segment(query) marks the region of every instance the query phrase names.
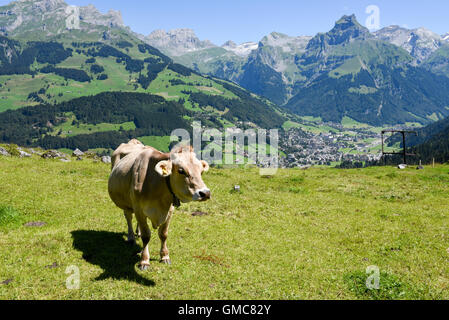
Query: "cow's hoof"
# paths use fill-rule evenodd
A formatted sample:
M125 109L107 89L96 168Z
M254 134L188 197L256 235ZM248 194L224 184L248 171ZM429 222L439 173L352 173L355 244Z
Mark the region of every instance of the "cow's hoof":
M149 265L145 265L147 264L143 265L139 265L139 269L142 271L145 271L149 269Z
M163 259L159 261L161 262L160 263L164 264L171 265L171 260L169 259Z

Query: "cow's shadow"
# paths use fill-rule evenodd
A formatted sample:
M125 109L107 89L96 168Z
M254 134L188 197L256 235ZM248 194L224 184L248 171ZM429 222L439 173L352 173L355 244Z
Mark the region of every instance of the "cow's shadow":
M95 280L103 280L108 278L117 279L123 279L136 282L143 285L150 286L154 286L155 282L144 277L137 272L135 266L139 259L138 252L140 252L140 247L136 245L130 245L124 239L124 233L120 233L104 231L82 230L71 231L73 239L73 247L83 253L83 259L92 264L100 266L105 271Z

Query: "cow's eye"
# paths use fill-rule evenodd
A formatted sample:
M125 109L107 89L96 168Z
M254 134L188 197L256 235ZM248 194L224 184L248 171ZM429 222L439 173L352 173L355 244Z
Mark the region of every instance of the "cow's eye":
M183 175L187 175L184 169L180 168L178 169L178 173Z

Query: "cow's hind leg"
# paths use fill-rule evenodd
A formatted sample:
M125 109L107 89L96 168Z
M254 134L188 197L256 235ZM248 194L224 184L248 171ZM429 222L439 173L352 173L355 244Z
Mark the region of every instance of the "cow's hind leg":
M161 259L160 262L163 263L167 264L171 264L171 261L169 257L169 251L167 247L167 243L168 231L170 220L174 209L175 208L171 207L170 212L169 210L167 221L159 227L158 232L159 237L161 242L161 248L160 255Z
M151 233L150 229L147 223L147 218L144 214L140 212L136 212L136 216L139 226L141 232L141 236L143 245L143 249L141 255L141 259L139 267L141 270L145 270L149 267L150 263L150 259L148 247L149 241L150 241Z
M128 238L127 242L131 244L135 244L135 235L133 230L132 221L132 217L133 211L128 209L127 209L125 210L124 211L124 215L126 219L128 227Z

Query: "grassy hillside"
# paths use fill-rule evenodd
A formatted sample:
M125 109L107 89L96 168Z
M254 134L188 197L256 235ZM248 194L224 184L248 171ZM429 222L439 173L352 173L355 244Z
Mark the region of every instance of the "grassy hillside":
M65 163L37 158L24 159L0 157L0 261L0 283L9 282L0 286L0 299L294 299L449 299L449 278L447 273L449 212L447 197L449 190L449 166L439 166L434 169L400 171L390 167L347 170L313 168L308 170L281 170L271 179L261 177L256 169L213 169L203 177L211 189L213 197L210 202L184 204L176 211L171 226L168 243L173 264L167 267L158 263L159 241L154 231L150 244L151 266L148 272L140 272L137 267L139 246L131 247L125 244L126 223L122 213L110 201L107 192L108 165L87 160ZM380 267L380 291L366 290L366 268L372 265ZM66 268L73 265L80 269L80 290L66 290ZM28 227L23 224L31 222L46 222L43 226ZM230 192L235 184L241 185L241 193ZM206 212L204 216L191 216L194 211Z
M128 38L100 42L66 41L32 42L14 40L0 36L0 43L2 47L0 51L0 95L1 101L0 112L10 109L15 109L28 105L43 103L49 103L54 104L80 97L92 95L108 91L120 91L146 93L161 95L168 100L174 100L185 99L187 108L196 108L193 104L188 102L189 96L186 91L211 95L217 95L227 99L239 99L231 90L213 79L204 77L187 68L173 62L157 50L133 38Z
M121 37L103 41L70 41L71 37L49 41L25 41L0 36L0 141L25 145L37 145L47 148L113 149L118 146L117 141L150 136L166 137L175 128L189 128L192 120L200 120L205 127L221 128L231 126L247 127L280 128L285 120L273 104L229 82L198 74L194 71L174 62L156 49L124 33Z
M449 76L449 47L448 45L444 45L441 47L430 56L428 60L423 63L423 66L428 69L438 74Z

